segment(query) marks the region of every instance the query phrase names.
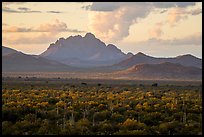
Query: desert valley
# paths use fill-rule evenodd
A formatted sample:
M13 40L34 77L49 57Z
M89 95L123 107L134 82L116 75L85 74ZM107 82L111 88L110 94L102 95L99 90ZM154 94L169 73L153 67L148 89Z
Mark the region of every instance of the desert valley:
M202 2L77 2L2 2L2 135L9 135L202 135Z

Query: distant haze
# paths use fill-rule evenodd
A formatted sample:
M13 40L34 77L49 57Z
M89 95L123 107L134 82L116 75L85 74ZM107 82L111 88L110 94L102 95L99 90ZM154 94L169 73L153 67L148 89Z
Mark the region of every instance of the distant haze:
M127 54L123 52L113 44L109 44L107 45L93 34L91 33L86 33L85 37L80 35L75 36L71 36L66 39L60 37L55 43L51 43L49 47L42 54L38 55L33 55L25 54L14 49L2 46L2 72L8 72L7 75L11 72L31 72L30 76L37 72L40 73L46 73L53 72L53 76L60 76L64 74L63 78L64 77L68 77L83 78L87 77L91 78L120 79L143 79L150 80L154 79L161 80L201 80L202 78L202 60L190 54L182 55L170 58L157 58L150 56L146 55L145 53L139 52L137 54L129 53Z

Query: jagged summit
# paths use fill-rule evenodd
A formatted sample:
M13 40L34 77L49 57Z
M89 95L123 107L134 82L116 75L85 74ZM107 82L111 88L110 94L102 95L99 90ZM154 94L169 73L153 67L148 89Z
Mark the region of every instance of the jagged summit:
M128 52L127 55L129 55L133 56L134 54L130 52Z
M106 46L110 49L114 50L118 49L115 45L111 44L109 44Z
M55 43L52 43L48 49L40 55L46 58L55 60L66 64L69 64L73 61L69 61L74 58L78 60L85 61L92 61L90 64L94 64L93 63L94 60L94 63L99 61L105 63L103 62L108 62L108 63L121 61L126 58L126 54L124 53L114 45L109 43L106 47L106 44L99 39L95 37L95 35L89 32L88 34L87 32L83 38L81 35L73 36L71 36L66 39L62 38L58 39ZM88 64L87 62L85 63Z
M119 69L119 67L123 69L131 67L135 65L144 63L147 64L155 64L165 62L176 63L186 66L194 66L200 68L202 68L202 59L200 59L196 57L189 54L179 56L172 58L158 58L146 55L144 53L140 52L138 52L138 53L127 59L119 63L114 65L115 67L116 65Z
M136 54L135 55L143 56L147 56L147 55L141 52L139 52Z
M95 35L89 32L87 33L86 33L84 37L87 38L96 38Z

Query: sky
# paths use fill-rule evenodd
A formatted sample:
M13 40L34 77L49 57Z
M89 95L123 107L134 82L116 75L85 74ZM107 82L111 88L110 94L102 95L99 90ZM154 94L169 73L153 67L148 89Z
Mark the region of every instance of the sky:
M70 36L80 35L84 36L87 32L91 32L99 39L107 44L113 44L123 51L125 53L131 52L134 54L141 52L154 57L173 57L186 54L191 54L202 59L202 2L2 2L2 45L8 47L12 48L27 54L40 54L48 48L50 44L55 42L62 37L66 38Z

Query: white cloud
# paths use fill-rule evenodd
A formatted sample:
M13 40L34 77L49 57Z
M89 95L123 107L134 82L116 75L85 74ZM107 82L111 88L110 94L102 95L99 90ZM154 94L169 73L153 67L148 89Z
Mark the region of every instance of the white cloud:
M132 24L137 23L138 19L148 17L146 16L157 8L158 10L159 8L163 11L167 12L168 10L163 8L175 8L173 11L173 9L169 11L168 20L168 21L171 25L175 25L175 22L178 22L179 20L187 18L187 17L186 13L182 15L177 15L178 9L180 10L184 8L184 7L193 6L195 5L195 2L182 2L184 3L176 2L129 2L131 3L123 2L118 2L114 3L108 2L95 2L91 5L82 8L90 10L89 13L89 31L93 32L94 34L103 40L107 42L114 42L120 40L121 40L129 35L129 29ZM149 32L153 37L160 36L163 34L162 29L158 27L153 29ZM198 14L201 12L198 10L194 11L191 11L187 13L192 15Z
M163 33L161 29L162 28L157 27L149 30L149 34L151 38L159 38Z
M107 41L112 40L111 42L114 41L120 40L125 37L129 35L129 28L132 24L136 23L138 18L142 18L147 16L149 13L152 7L150 6L143 7L141 6L136 5L134 6L124 6L112 12L100 12L90 11L89 16L89 27L90 31L103 40Z
M157 38L161 37L163 33L162 28L164 24L163 22L159 22L155 24L154 28L153 28L149 30L149 34L150 38Z

